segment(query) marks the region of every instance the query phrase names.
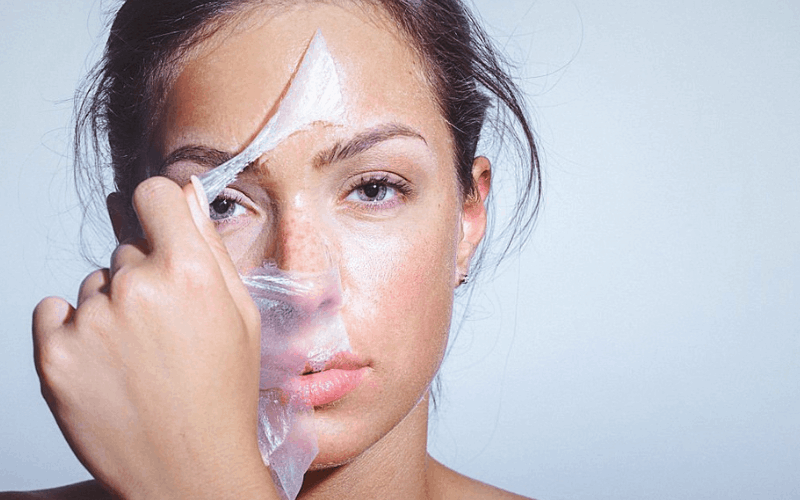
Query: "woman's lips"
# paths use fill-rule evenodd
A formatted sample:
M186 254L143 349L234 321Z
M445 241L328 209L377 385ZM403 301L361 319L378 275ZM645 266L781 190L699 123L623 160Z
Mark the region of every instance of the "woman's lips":
M298 396L307 404L313 407L322 406L333 402L352 392L361 382L368 369L367 365L351 353L337 353L325 366L322 371L301 375L290 382L290 391Z
M311 406L316 407L331 403L343 397L354 390L360 383L367 370L367 366L356 369L327 369L320 372L300 376L292 382L291 392L297 394L304 401Z

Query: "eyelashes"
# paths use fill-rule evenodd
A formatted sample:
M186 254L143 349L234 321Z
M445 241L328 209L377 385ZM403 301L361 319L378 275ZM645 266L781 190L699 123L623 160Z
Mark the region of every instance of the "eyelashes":
M386 173L369 173L358 176L345 190L346 195L345 200L358 207L372 211L393 208L403 203L413 196L414 191L410 183L398 176Z
M229 222L238 217L245 215L248 210L247 206L247 201L242 193L227 187L216 199L209 204L209 215L212 221L219 224Z

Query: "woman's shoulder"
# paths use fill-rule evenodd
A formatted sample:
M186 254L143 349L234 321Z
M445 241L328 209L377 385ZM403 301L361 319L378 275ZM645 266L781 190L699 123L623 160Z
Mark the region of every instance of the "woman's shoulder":
M532 500L527 497L521 496L468 477L445 466L429 456L429 469L434 490L434 497L441 500L462 499L466 498L475 499L520 500Z
M526 500L530 499L487 484L463 475L443 465L434 459L429 457L429 471L432 482L434 498L445 500L457 499ZM0 492L0 500L113 500L112 496L107 492L95 481L88 481L52 489L24 492Z
M52 489L24 492L4 492L0 493L0 500L111 500L113 497L106 492L96 481L87 481Z

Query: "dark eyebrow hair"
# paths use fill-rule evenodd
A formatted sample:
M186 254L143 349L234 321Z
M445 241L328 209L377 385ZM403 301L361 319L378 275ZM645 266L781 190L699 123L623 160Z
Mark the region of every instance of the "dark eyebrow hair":
M346 142L339 142L332 147L317 154L313 161L314 168L319 168L332 163L345 160L353 157L371 148L384 141L398 137L407 137L419 139L428 144L422 135L413 129L404 125L392 123L377 126L358 134Z
M222 151L210 147L198 145L190 145L181 147L170 153L161 165L158 171L160 175L168 166L179 161L188 160L210 169L214 168L226 162L235 156L233 153Z
M333 146L315 155L312 165L316 168L320 168L329 164L351 158L371 148L384 141L399 137L407 137L419 139L428 144L422 135L413 129L401 124L390 123L377 126L358 134L345 142L338 142ZM170 165L179 161L188 160L210 169L217 167L234 157L233 153L201 145L188 145L179 148L169 154L157 172L162 173Z

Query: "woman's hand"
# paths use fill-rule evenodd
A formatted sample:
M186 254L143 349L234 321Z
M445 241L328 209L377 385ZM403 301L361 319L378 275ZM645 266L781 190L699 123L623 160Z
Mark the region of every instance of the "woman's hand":
M263 466L256 440L260 338L259 315L207 214L207 202L198 200L191 183L182 189L165 178L155 177L140 184L132 199L146 239L120 245L113 254L110 268L91 273L82 283L76 309L61 298L45 298L34 311L33 324L35 359L43 394L72 449L88 470L112 492L125 498L277 498L267 469Z

